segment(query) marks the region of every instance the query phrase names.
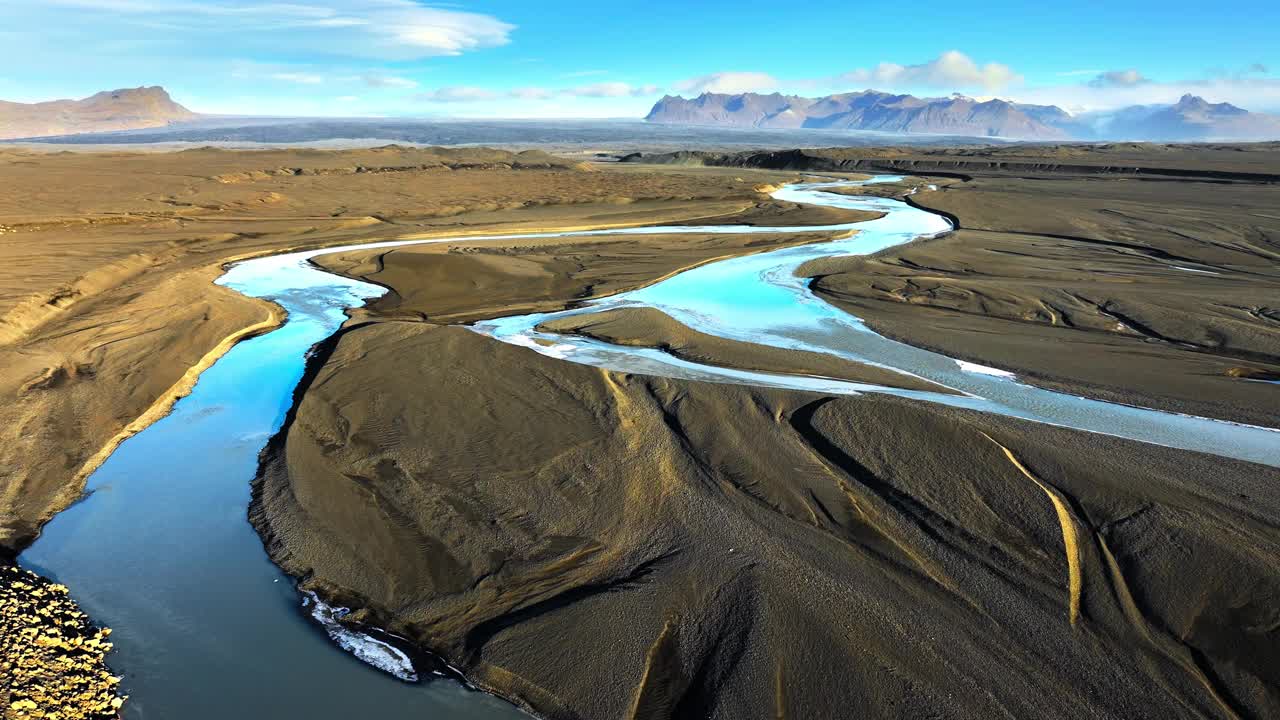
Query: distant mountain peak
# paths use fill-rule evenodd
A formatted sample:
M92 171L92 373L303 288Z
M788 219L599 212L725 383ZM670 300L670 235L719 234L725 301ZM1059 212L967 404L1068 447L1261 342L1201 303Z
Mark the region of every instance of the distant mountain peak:
M16 103L0 103L0 138L18 138L138 129L163 126L175 122L195 119L198 115L174 101L161 85L103 91L81 100L57 100L32 104Z
M1032 116L1021 107L1003 100L994 99L981 102L958 93L944 98L921 99L911 95L890 93L868 89L816 98L789 96L776 92L767 94L745 93L735 95L704 93L691 100L678 96L667 96L655 104L645 120L661 123L777 128L817 128L980 136L998 136L1031 139L1063 139L1067 135L1063 131ZM1053 108L1058 114L1065 115L1060 109Z
M944 97L923 98L868 89L813 98L768 94L745 93L736 95L705 93L692 100L668 95L656 103L645 120L662 123L769 128L817 128L1009 138L1035 140L1234 140L1280 139L1280 117L1244 110L1229 103L1211 103L1189 92L1172 105L1134 106L1110 112L1074 115L1056 106L1017 103L996 97L980 101L957 92Z

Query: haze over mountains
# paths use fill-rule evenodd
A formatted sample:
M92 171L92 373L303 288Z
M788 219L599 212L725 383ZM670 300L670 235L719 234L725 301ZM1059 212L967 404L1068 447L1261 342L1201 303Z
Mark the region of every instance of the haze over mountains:
M71 134L89 132L105 132L160 127L176 122L197 119L198 115L174 101L162 87L154 86L101 92L81 100L59 100L30 104L0 101L0 138L11 139Z
M1280 116L1249 112L1227 103L1212 104L1197 96L1185 95L1174 105L1133 106L1110 112L1073 115L1056 106L1021 104L999 99L981 101L960 95L941 98L926 98L868 90L813 98L778 94L725 94L705 93L693 99L667 95L656 103L646 118L647 122L762 128L797 128L867 130L897 133L960 135L1038 140L1082 140L1105 139L1145 140L1280 139Z
M704 94L692 99L668 95L657 102L645 119L650 127L720 128L724 133L740 133L742 129L807 131L812 130L843 130L850 144L884 141L877 133L903 134L902 143L983 137L1044 141L1135 140L1168 141L1280 139L1280 116L1251 112L1227 103L1212 103L1193 95L1184 95L1176 104L1133 106L1111 111L1073 115L1056 106L1025 104L998 99L979 100L959 95L934 99L868 90L813 98L778 94ZM291 142L366 137L373 130L379 138L447 145L456 142L566 142L581 133L580 140L615 141L630 132L638 142L675 142L670 138L653 138L636 122L629 132L622 127L576 126L573 121L549 122L545 128L496 126L502 123L469 122L454 128L448 122L405 119L360 120L202 116L175 102L162 86L104 91L82 100L60 100L30 104L0 101L0 139L45 138L134 131L165 133L164 137L101 136L100 141L140 142L174 140ZM720 139L721 145L742 141L768 144L769 137ZM426 125L444 127L440 132L423 132Z

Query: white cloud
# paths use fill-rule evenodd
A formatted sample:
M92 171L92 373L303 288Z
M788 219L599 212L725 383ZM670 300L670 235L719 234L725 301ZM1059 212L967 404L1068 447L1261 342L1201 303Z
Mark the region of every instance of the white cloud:
M655 94L661 90L657 86L651 85L636 86L623 82L605 82L561 90L562 94L579 97L594 97L598 98L611 97L637 97Z
M634 85L623 82L607 82L575 87L557 89L542 87L520 87L507 90L498 90L469 86L444 87L414 96L418 101L455 103L491 101L505 98L529 101L542 101L559 97L566 98L600 99L615 98L641 98L661 93L661 88L655 85Z
M1126 69L1101 72L1089 82L1090 86L1095 88L1118 87L1131 87L1152 82L1135 69Z
M361 99L357 96L346 95L348 96L340 96L334 99L337 101L344 103L350 103L357 102Z
M230 46L259 43L276 51L282 48L318 50L334 54L385 59L412 59L433 56L448 56L509 43L514 26L489 15L423 5L413 0L299 0L291 2L224 0L45 0L46 4L100 12L111 22L125 22L147 27L162 23L174 29L166 40L176 35L216 47L217 38L225 38Z
M779 81L771 75L760 72L748 72L732 71L714 73L678 82L673 86L679 91L697 94L708 93L738 94L748 92L756 92L773 90L779 85Z
M313 85L324 83L324 77L318 74L313 73L295 72L279 72L268 75L269 79L285 82Z
M455 86L436 89L432 92L417 94L414 99L430 102L455 103L487 101L497 99L499 94L483 88L467 86Z
M376 88L412 89L418 87L418 83L411 79L393 76L389 76L372 74L366 74L360 77L364 84L369 87Z
M960 51L951 50L943 53L936 58L924 63L912 65L902 65L886 62L869 69L857 69L840 75L837 80L846 84L865 84L877 89L893 89L925 87L952 90L974 88L996 90L1021 82L1022 78L1006 65L998 63L988 63L981 66Z
M554 91L544 88L534 87L515 88L507 93L512 98L528 100L544 100L554 96Z
M977 89L992 91L1020 83L1023 78L1006 65L992 62L981 66L964 54L955 50L945 52L934 59L921 64L907 65L885 62L872 68L856 69L834 77L781 80L767 73L737 71L712 73L675 83L675 89L684 93L699 94L705 92L731 94L750 92L768 92L784 88L814 92L823 89L847 90L867 87L879 90L930 88L953 90Z

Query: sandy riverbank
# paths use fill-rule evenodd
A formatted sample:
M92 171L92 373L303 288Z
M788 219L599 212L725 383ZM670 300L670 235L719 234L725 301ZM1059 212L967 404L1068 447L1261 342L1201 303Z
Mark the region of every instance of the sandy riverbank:
M441 324L556 307L629 288L712 258L824 238L801 233L778 237L592 238L485 244L459 241L419 248L325 257L326 267L392 287L318 354L288 428L268 447L252 513L274 559L310 586L454 661L480 683L549 717L918 715L1054 717L1271 715L1280 711L1276 626L1277 474L1270 468L887 398L841 398L624 376L557 361ZM239 331L273 322L267 308L210 284L222 261L247 254L394 237L618 226L712 218L801 226L806 209L767 202L757 189L797 176L739 168L621 167L595 172L534 157L388 149L290 156L196 151L203 173L182 179L183 160L112 157L89 173L78 156L15 157L3 168L26 188L68 162L66 178L15 196L0 240L6 364L11 436L2 447L4 543L11 549L30 539L41 520L79 495L75 475ZM1235 215L1201 177L1155 203L1143 180L999 176L914 198L962 217L962 233L818 270L816 289L890 333L920 331L919 341L994 366L1047 344L1061 356L1041 382L1098 391L1132 387L1143 402L1232 417L1267 412L1262 397L1232 395L1228 387L1262 387L1228 368L1215 376L1177 358L1193 340L1197 359L1267 372L1269 306L1249 293L1272 282L1262 262L1239 257L1272 252L1264 182ZM627 316L586 331L747 367L811 367L798 353L769 358L699 337L660 318ZM1092 328L1087 302L1067 330L1119 340L1112 356L1072 340L1031 341L1047 322L1026 312L1078 283L1081 297L1114 297L1137 306L1091 303L1131 329ZM1225 336L1196 336L1226 321L1218 296L1252 311ZM1198 285L1208 274L1167 266L1171 256L1240 282ZM976 238L1018 237L967 260ZM73 212L20 220L41 201ZM934 322L905 311L953 313ZM940 285L906 301L923 280ZM82 190L59 195L68 177Z
M1276 603L1280 475L1272 468L888 397L844 398L617 374L568 363L432 322L468 317L465 306L410 317L373 304L371 313L332 340L315 359L289 425L266 450L252 515L275 560L321 592L368 610L371 619L450 659L477 682L550 718L819 716L1246 717L1280 713ZM1266 312L1254 313L1211 348L1191 349L1135 331L1165 318L1189 336L1222 325L1223 301L1262 307L1268 282L1267 184L1053 177L952 180L912 201L956 214L964 230L945 237L813 268L819 293L885 329L891 317L922 346L939 347L978 322L967 357L990 365L1043 347L1060 388L1131 392L1120 399L1229 417L1265 418L1270 406L1227 368L1246 341L1272 352ZM665 316L624 310L565 319L554 328L736 366L795 370L810 359L794 352L775 357L698 336ZM449 253L435 252L382 277L404 298L442 280L427 269ZM1040 316L1052 291L1119 299L1092 307L1118 317ZM503 260L491 287L524 288L515 264ZM893 288L938 284L915 301ZM1224 368L1214 375L1187 363L1183 353ZM1114 337L1117 360L1088 346ZM946 301L960 305L934 320L923 319ZM998 219L1010 226L978 231L969 227ZM974 245L995 235L1010 236L1005 245ZM1040 327L1078 334L1044 339ZM858 293L889 295L866 304ZM868 279L866 267L890 268Z
M263 253L372 240L676 222L712 211L730 213L754 207L765 199L757 188L795 178L793 174L693 170L662 173L625 168L598 171L537 152L515 154L481 149L454 150L385 148L350 151L286 150L251 152L195 150L173 153L35 153L0 149L0 328L0 428L0 563L6 563L36 536L45 521L80 497L86 477L124 440L167 413L204 370L239 340L273 328L281 321L277 309L213 284L226 262ZM22 687L6 687L23 713L59 709L86 658L52 646L37 653L20 643L5 646L3 663L27 663ZM37 581L20 585L4 583L19 607L57 611L55 599ZM83 670L102 674L105 650ZM88 718L98 706L81 703Z
M1270 210L1280 204L1280 184L1113 177L1075 178L976 177L968 182L944 181L939 191L913 195L913 203L960 218L959 232L890 249L873 256L824 260L802 267L819 296L866 320L879 333L948 355L1008 370L1036 384L1088 397L1274 427L1280 426L1280 387L1255 381L1280 373L1280 218Z
M194 379L191 374L250 328L265 329L275 320L273 309L211 284L226 261L255 254L376 239L572 227L606 227L678 221L716 211L727 213L754 207L763 197L755 188L795 177L791 174L690 169L663 173L621 167L597 171L538 152L516 154L482 149L387 148L348 151L280 150L253 152L194 150L172 153L39 153L0 150L0 315L0 395L0 548L20 549L53 513L78 498L85 477L117 441L159 415Z
M618 345L657 348L690 362L764 372L817 376L903 389L949 393L954 391L921 378L887 369L819 353L783 349L721 338L693 330L660 311L649 308L625 308L573 316L543 323L539 329L555 333L580 335Z
M884 397L841 398L614 374L549 358L465 331L418 322L377 322L346 330L319 355L289 427L267 450L252 515L277 562L318 590L371 611L370 618L449 658L478 682L550 718L667 717L687 711L707 717L921 716L1132 717L1264 716L1278 711L1274 613L1280 585L1273 566L1280 476L1271 468Z

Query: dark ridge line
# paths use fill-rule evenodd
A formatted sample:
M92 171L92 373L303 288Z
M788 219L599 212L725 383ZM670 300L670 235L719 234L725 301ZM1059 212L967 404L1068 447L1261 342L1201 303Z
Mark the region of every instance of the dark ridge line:
M623 576L569 588L552 596L523 607L516 608L503 614L477 624L466 634L463 643L467 652L474 653L484 646L496 635L506 629L597 595L626 589L636 586L668 560L679 554L680 550L671 550L639 563Z
M828 158L811 151L795 150L730 154L687 151L653 154L633 153L620 158L620 162L667 164L694 164L729 167L751 167L767 169L824 171L879 170L885 171L920 170L925 174L940 177L952 177L967 181L973 178L964 171L982 171L1007 173L1034 172L1070 174L1147 176L1241 181L1267 183L1280 183L1280 173L1268 173L1114 165L1089 165L1068 163L991 160L944 160L925 157L907 158Z

